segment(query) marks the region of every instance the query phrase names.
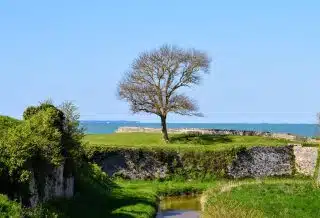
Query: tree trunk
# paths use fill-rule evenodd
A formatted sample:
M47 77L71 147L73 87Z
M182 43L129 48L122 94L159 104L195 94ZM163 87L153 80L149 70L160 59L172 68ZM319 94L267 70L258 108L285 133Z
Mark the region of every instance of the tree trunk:
M167 130L166 117L164 116L159 116L161 117L161 121L162 129L163 138L167 143L169 140L168 134Z

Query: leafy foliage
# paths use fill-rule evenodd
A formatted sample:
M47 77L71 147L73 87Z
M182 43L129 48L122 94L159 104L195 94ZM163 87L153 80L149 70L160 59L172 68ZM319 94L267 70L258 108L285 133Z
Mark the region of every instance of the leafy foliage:
M80 162L78 159L84 155L81 149L81 139L83 135L82 130L79 128L78 117L75 113L76 109L72 103L65 103L61 110L49 102L45 102L37 106L32 106L27 108L23 114L24 120L18 121L7 117L0 119L0 127L2 127L2 136L0 139L0 184L1 182L0 192L5 193L12 197L17 195L23 198L28 198L28 193L27 185L33 172L38 183L44 182L45 175L49 173L53 167L64 164L69 174L74 172L76 163ZM41 190L39 190L41 198Z
M9 128L19 125L22 122L19 120L15 119L8 116L0 116L0 137L2 137L7 132Z
M23 114L24 121L29 119L33 116L42 111L46 111L48 109L52 109L56 111L58 116L52 117L54 126L60 130L62 130L65 118L63 112L58 109L53 105L49 103L45 102L46 103L43 103L38 106L31 106L26 109Z
M61 147L60 143L61 139L61 133L55 126L55 121L58 115L57 111L49 107L46 111L42 111L29 118L21 125L9 129L2 142L0 147L4 163L8 168L10 176L14 175L17 171L21 171L19 180L22 181L29 178L22 178L26 176L26 170L32 166L32 158L47 160L49 164L58 165L62 162L63 158L61 151Z
M72 102L67 101L63 103L59 106L59 110L64 114L64 125L62 139L62 143L64 150L64 158L65 156L67 162L71 164L73 168L76 168L76 164L81 164L84 157L84 153L82 145L82 140L84 136L84 128L80 127L80 121L79 123L80 114L78 113L78 109Z
M22 209L19 203L12 201L9 200L7 196L3 195L0 194L0 218L16 218L21 217Z

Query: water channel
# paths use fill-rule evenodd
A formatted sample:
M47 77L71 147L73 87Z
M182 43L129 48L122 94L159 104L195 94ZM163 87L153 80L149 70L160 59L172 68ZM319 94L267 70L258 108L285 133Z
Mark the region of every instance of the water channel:
M172 217L179 218L199 218L200 216L201 207L200 202L200 196L198 195L184 195L186 196L168 197L164 197L160 202L160 208L156 218L174 218Z

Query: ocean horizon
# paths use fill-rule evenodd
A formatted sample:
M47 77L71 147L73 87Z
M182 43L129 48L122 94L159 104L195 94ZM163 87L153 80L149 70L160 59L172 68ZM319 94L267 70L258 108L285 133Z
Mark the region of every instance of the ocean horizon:
M172 123L167 124L169 128L199 128L210 129L214 128L219 129L247 130L260 131L264 131L276 133L289 133L297 135L311 137L315 136L320 135L320 127L316 124L302 124L280 123ZM161 124L159 123L132 121L112 121L108 120L104 121L100 120L83 120L79 122L85 129L86 134L109 134L113 133L120 127L126 126L133 127L142 127L157 128L161 128Z

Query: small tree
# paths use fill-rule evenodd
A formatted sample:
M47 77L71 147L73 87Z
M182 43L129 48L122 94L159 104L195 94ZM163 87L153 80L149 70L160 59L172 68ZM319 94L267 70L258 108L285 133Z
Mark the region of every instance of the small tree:
M193 49L182 49L175 46L164 45L158 49L140 54L138 58L133 61L131 68L125 75L119 84L118 89L118 94L120 98L129 102L132 113L144 112L158 115L161 119L163 137L165 141L169 140L167 129L166 119L169 112L176 113L182 115L195 115L200 116L201 114L197 112L198 108L195 102L183 93L177 92L182 88L200 84L202 73L208 73L211 61L207 54L204 52Z

